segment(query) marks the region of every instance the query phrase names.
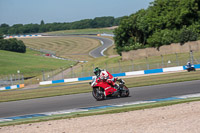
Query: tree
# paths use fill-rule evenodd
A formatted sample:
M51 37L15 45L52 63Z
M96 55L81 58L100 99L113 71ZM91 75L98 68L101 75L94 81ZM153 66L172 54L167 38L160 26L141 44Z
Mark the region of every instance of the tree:
M9 25L4 23L5 24L1 24L0 27L0 34L7 34L8 33Z
M180 42L180 37L179 39L180 35L179 37L180 33L180 31L178 31L175 29L173 30L166 29L162 30L154 32L154 34L147 39L148 45L148 46L153 47L159 48L160 46L164 45L168 45L172 43L175 43Z
M180 43L183 44L186 42L191 41L196 41L198 37L198 35L194 28L195 27L187 27L189 28L185 27L181 30L179 37L180 35Z
M1 33L0 36L0 40L4 39L3 35Z
M40 24L26 24L24 25L20 24L16 24L10 27L6 24L2 24L0 27L0 33L5 34L22 34L44 32L54 31L61 30L77 29L92 28L99 28L108 27L116 25L118 25L121 18L116 18L109 16L107 17L97 17L93 19L84 19L82 20L69 23L56 23L58 22L50 23L44 23L44 20L41 20Z
M115 37L114 37L116 44L116 49L120 52L129 50L137 48L151 47L155 47L159 48L160 46L165 45L172 43L179 42L183 43L189 41L196 40L200 34L200 0L156 0L151 3L149 7L145 10L143 9L129 16L126 19L122 19L118 28L114 31Z
M41 26L45 24L43 20L42 19L40 24Z
M26 47L23 42L23 41L15 39L15 38L11 39L0 39L0 50L4 50L17 52L24 53L26 52Z
M98 28L105 27L109 27L113 25L114 21L114 17L98 17L94 18L94 19L92 23L92 28Z

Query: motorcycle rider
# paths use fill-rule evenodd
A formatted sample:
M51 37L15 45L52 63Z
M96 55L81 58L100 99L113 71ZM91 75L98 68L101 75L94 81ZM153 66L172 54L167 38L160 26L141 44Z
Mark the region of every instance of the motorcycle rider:
M189 68L193 67L192 66L190 62L187 62L187 67Z
M115 83L118 79L119 78L114 78L110 73L105 70L102 70L97 67L93 70L94 74L98 77L96 78L102 81L102 82L106 82L117 89L118 91L120 89L119 85Z

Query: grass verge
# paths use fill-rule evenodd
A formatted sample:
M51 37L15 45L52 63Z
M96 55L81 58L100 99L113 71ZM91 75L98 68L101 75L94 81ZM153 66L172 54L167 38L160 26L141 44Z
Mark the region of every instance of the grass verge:
M93 28L91 29L83 29L69 30L65 30L52 32L48 32L45 34L52 35L78 35L82 34L80 35L89 34L103 34L101 33L113 34L114 29L102 28Z
M89 52L93 49L94 49L100 45L100 43L98 40L87 38L79 37L65 36L63 37L49 37L31 38L23 38L19 39L22 40L25 44L27 46L40 50L49 50L54 52L58 57L62 57L75 60L90 60L93 58L89 56Z
M7 126L23 124L33 123L47 121L53 120L66 119L81 117L97 115L110 114L126 112L138 110L148 109L160 107L167 106L184 103L192 102L196 101L200 101L200 98L198 97L196 98L191 98L179 100L168 101L152 103L145 104L133 105L126 106L122 107L113 108L108 108L101 110L95 110L84 112L80 112L72 113L68 114L56 115L41 117L32 118L20 120L11 121L2 123L0 123L0 126Z
M32 89L28 90L19 90L21 89L15 90L11 90L1 91L0 96L0 102L4 102L21 100L38 98L49 97L55 96L66 95L74 94L91 92L92 89L91 88L87 81L82 83L76 84L68 84L70 83L62 84L57 84L45 86L43 86L47 88ZM171 73L156 75L150 75L139 77L124 78L124 79L126 83L127 87L135 87L153 85L164 84L168 83L181 82L195 80L200 80L200 72L199 70L195 72L187 72L185 71L177 73Z
M112 73L126 72L131 71L135 71L151 69L162 68L169 67L180 66L187 65L185 64L189 61L190 57L189 53L184 53L174 54L164 55L163 58L160 56L155 56L146 58L142 58L133 60L122 60L122 57L120 56L115 57L115 56L112 57L111 55L116 55L116 53L114 53L114 46L110 47L107 52L106 50L105 53L106 54L110 56L105 57L99 57L101 58L91 60L90 62L84 63L81 64L80 67L73 71L77 75L92 76L90 75L85 75L92 71L94 67L100 67L101 69L105 69ZM193 52L193 57L195 58L194 62L195 64L199 64L200 62L200 51L196 52Z
M60 60L43 56L40 52L38 52L31 50L27 48L27 52L26 53L22 53L12 52L8 51L0 50L0 76L4 76L10 74L17 74L17 71L20 70L20 73L24 74L24 77L32 77L43 74L42 73L42 70L47 71L58 69L61 67L65 68L65 69L70 67L71 64L75 64L76 63L72 61L68 61Z

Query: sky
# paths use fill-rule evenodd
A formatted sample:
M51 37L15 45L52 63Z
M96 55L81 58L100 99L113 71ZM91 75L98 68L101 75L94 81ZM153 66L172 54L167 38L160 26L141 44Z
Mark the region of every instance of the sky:
M95 17L112 16L116 18L117 17L127 16L132 14L136 12L141 9L146 9L149 5L150 1L151 2L155 0L0 0L0 24L1 24L5 23L10 25L11 26L14 24L29 24L31 23L36 24L34 23L40 24L41 20L44 20L45 23L62 22L72 22L84 19L94 19Z

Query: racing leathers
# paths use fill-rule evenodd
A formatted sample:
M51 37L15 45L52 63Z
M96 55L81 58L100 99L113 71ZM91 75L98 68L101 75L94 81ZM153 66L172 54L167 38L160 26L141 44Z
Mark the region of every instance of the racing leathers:
M102 70L97 78L102 81L105 82L106 82L117 89L119 89L119 85L114 82L116 82L118 78L114 78L108 71L104 70Z

